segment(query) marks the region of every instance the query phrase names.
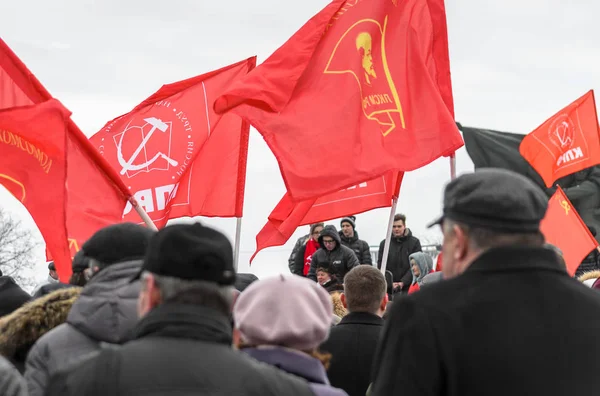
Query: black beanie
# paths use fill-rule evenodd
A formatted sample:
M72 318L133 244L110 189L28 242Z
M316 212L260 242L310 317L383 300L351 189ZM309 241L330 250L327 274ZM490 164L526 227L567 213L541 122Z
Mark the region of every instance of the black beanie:
M344 218L343 218L340 223L340 226L345 222L350 224L354 230L355 228L355 217L353 216L349 216Z
M87 258L91 258L96 260L103 266L110 265L116 263L144 258L150 239L156 232L140 225L132 223L122 223L106 227L98 231L87 241L82 246L83 255Z

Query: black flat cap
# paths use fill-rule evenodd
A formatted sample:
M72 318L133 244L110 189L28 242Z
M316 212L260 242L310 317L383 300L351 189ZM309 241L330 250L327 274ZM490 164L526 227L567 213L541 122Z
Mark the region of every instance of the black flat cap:
M548 204L548 198L544 192L528 178L508 170L492 168L484 168L468 174L462 175L449 183L445 188L443 206L443 215L427 227L442 223L444 219L449 219L471 226L479 227L506 233L516 233L539 232L540 221L544 218Z
M94 234L82 245L80 257L78 263L83 258L92 258L98 261L105 266L126 261L135 260L140 260L144 258L151 238L156 232L138 224L128 222L108 226L101 229Z
M133 280L138 279L144 270L154 274L189 280L196 280L213 282L223 285L234 285L236 277L233 265L233 251L231 243L225 235L211 227L206 227L199 223L192 224L177 224L168 226L155 233L151 240L140 273Z

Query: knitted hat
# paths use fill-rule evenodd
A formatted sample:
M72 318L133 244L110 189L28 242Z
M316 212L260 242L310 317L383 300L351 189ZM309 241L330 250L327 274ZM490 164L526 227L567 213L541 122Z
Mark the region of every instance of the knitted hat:
M353 216L349 216L343 218L340 223L340 226L342 226L345 222L350 224L354 230L355 228L355 217Z
M327 339L331 324L333 309L331 298L325 289L315 282L303 277L292 275L282 275L253 282L237 299L233 312L234 320L244 342L253 346L266 345L272 345L283 346L302 351L308 351L317 347Z

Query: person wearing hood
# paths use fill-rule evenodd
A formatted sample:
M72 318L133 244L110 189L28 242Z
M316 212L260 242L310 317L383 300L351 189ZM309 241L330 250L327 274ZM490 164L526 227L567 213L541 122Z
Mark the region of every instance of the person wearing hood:
M422 250L419 239L413 236L411 231L406 226L406 216L402 214L395 214L394 219L386 269L392 273L393 277L393 287L394 293L402 292L406 292L412 283L412 275L409 257L412 253L421 252ZM378 258L378 268L381 269L381 264L385 243L385 238L380 244Z
M3 275L2 271L0 271L0 318L13 312L31 299L31 296L18 285L12 277Z
M31 350L26 361L25 378L27 382L30 396L44 396L49 378L55 373L73 365L106 345L125 343L137 320L137 300L140 286L138 282L129 282L138 273L151 238L156 232L131 222L105 227L94 234L82 247L82 257L89 265L92 271L92 276L83 289L80 297L73 305L65 322L38 340Z
M430 255L422 252L418 252L410 255L409 258L411 266L411 271L413 276L413 280L408 292L409 295L419 290L423 282L425 276L433 272L433 260Z
M0 356L0 395L5 396L27 396L27 388L24 379L16 369L5 359Z
M329 295L321 286L303 277L279 275L253 283L238 299L232 310L236 327L233 336L234 344L243 352L260 362L270 365L308 381L311 390L317 396L347 396L346 392L330 385L326 372L331 355L319 353L318 347L328 338L332 318L332 303ZM270 306L267 311L264 306Z
M354 216L350 216L342 219L340 223L341 229L339 233L342 245L349 247L354 252L358 259L360 264L365 264L372 265L372 259L370 249L368 244L366 241L359 239L358 233L355 229L356 225Z
M337 279L343 283L343 279L347 272L360 264L354 252L349 248L341 244L341 239L334 225L327 225L321 232L318 240L320 248L313 254L307 278L317 282L316 272L318 268L323 268L328 269L330 274L335 275Z
M36 295L36 294L39 290L41 288L46 285L59 283L59 278L56 270L54 261L50 261L48 264L48 276L46 280L39 284L35 287L32 293L32 295Z

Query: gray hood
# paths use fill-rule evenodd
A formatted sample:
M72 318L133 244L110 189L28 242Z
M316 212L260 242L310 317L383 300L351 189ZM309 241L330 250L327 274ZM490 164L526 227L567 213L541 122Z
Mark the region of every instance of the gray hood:
M67 322L92 339L109 343L120 344L127 340L130 332L138 320L137 313L137 302L140 286L139 281L129 283L131 278L138 273L143 261L135 260L111 265L97 273L87 284L83 289L79 298L73 305L68 315Z
M414 260L416 264L419 268L420 274L418 278L413 275L413 284L416 283L421 284L424 277L429 274L433 267L433 260L431 256L425 253L421 252L415 252L409 256L409 260Z

